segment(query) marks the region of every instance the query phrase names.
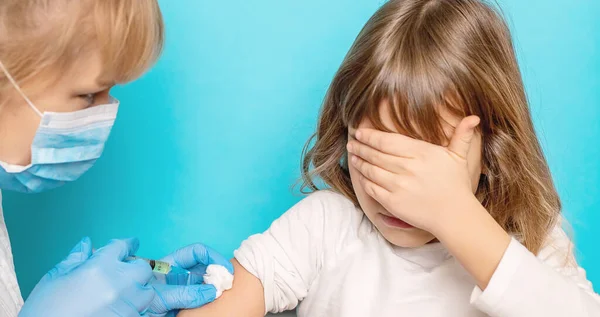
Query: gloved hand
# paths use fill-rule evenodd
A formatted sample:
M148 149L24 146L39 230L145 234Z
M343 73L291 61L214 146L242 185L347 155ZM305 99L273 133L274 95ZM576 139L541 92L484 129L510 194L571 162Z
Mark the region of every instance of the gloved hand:
M135 254L139 244L138 239L118 240L113 240L106 246L93 253L90 238L85 238L73 248L68 256L45 275L34 289L25 303L19 315L23 317L33 317L96 316L109 317L113 316L126 317L133 316L138 317L145 311L156 296L156 292L148 283L152 276L151 268L147 263L141 260L128 263L122 262L126 257Z
M214 286L207 284L200 284L204 282L201 278L194 281L197 285L181 286L158 284L151 284L157 294L150 306L147 312L147 316L158 317L175 316L179 309L187 309L199 307L211 302L216 298L216 290ZM160 260L175 266L186 269L196 274L195 276L200 277L205 274L207 266L212 264L216 264L224 266L233 274L233 266L227 259L215 251L201 244L194 244L180 249Z

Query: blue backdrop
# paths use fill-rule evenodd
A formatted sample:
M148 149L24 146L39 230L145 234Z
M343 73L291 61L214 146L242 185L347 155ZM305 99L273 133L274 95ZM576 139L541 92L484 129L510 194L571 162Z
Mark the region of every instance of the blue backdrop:
M30 196L5 193L4 207L14 252L19 281L25 297L41 276L65 255L80 238L88 234L97 246L114 237L138 236L141 240L140 256L159 257L176 248L197 241L212 245L229 256L244 238L267 228L269 223L302 197L292 192L291 187L298 177L301 148L314 128L321 101L333 75L361 27L383 1L379 0L328 0L282 1L278 0L182 1L162 0L167 29L167 42L164 56L153 70L139 81L113 91L122 103L120 115L104 156L80 181L48 193ZM540 133L567 212L575 230L580 261L596 284L600 284L600 256L594 231L600 224L600 122L600 3L596 0L500 0L513 29L537 127Z

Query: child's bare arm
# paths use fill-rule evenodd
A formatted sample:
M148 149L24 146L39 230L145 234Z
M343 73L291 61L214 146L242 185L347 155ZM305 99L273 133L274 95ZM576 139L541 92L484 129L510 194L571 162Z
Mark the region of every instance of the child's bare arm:
M181 312L178 317L262 317L267 312L281 312L295 309L308 295L312 285L318 276L324 264L329 263L326 254L332 257L345 248L348 237L354 237L358 226L362 223L363 215L352 202L340 194L328 191L323 191L312 194L298 203L271 224L268 230L261 234L255 234L246 239L235 252L235 258L232 262L235 270L232 290L224 292L223 296L212 303L198 309Z
M265 304L263 288L262 284L259 279L251 274L234 259L232 262L234 266L234 280L232 289L224 292L222 296L214 302L197 309L182 311L178 314L178 317L250 317L263 317L265 314Z

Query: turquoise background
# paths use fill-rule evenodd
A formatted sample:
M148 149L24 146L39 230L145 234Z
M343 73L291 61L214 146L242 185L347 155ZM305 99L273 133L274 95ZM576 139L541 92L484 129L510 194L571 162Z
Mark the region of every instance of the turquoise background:
M361 27L383 1L377 0L328 0L282 1L278 0L182 1L163 0L162 5L167 27L167 41L164 55L156 67L141 80L113 91L122 103L118 121L104 155L94 168L77 182L51 192L32 196L5 193L4 207L14 252L17 271L24 296L28 294L40 277L66 254L81 237L89 235L98 247L110 238L136 236L141 239L140 256L159 257L178 247L198 241L211 245L229 256L244 238L267 228L270 223L301 197L290 189L298 177L302 146L313 130L322 98L333 75ZM596 284L600 284L600 257L595 230L600 224L600 79L600 2L593 0L507 0L501 1L513 29L535 119L567 212L575 230L580 261Z

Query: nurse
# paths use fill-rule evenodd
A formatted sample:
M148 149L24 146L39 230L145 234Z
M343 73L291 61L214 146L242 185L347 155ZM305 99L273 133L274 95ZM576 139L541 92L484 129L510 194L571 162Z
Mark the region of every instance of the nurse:
M75 180L88 170L101 155L117 114L119 102L110 96L110 89L115 85L135 80L157 60L163 44L163 25L161 13L156 0L2 0L0 8L0 189L31 193L39 193ZM125 258L136 253L138 240L115 240L94 252L90 240L85 238L75 246L69 255L42 278L27 300L23 303L15 275L12 254L4 220L0 217L0 316L171 316L177 309L197 307L215 299L216 290L211 285L177 286L149 285L152 273L146 262L124 262ZM170 263L191 269L212 264L221 264L232 270L231 264L221 255L197 243L177 251L166 258Z

